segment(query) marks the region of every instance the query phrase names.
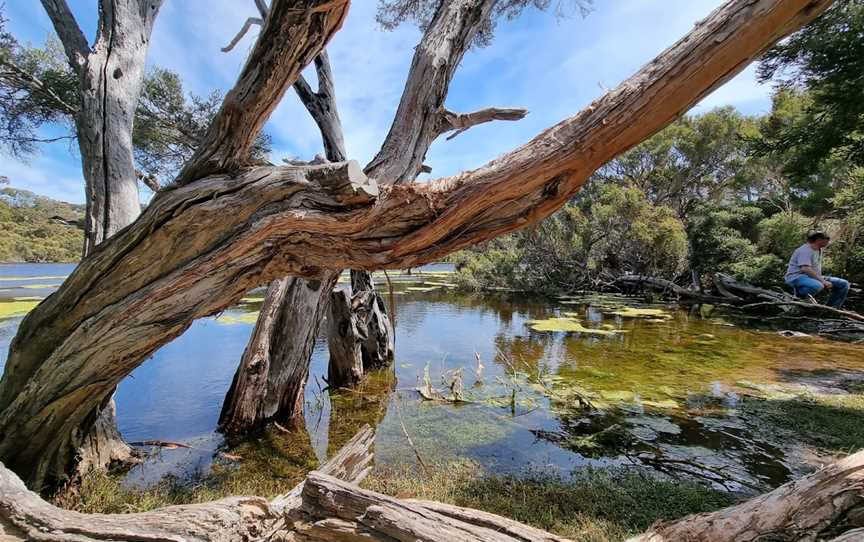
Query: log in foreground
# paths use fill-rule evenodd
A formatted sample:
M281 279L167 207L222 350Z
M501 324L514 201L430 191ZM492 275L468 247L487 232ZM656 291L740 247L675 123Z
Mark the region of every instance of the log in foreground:
M738 505L714 512L690 516L678 521L658 524L642 535L632 538L627 542L716 542L801 541L850 542L854 540L864 540L864 452L858 452L823 469Z
M821 13L831 0L731 0L703 20L687 35L622 84L577 115L543 132L530 142L476 170L425 184L388 185L379 192L376 181L366 179L355 162L314 166L259 167L185 182L158 193L141 217L86 257L60 289L27 315L14 339L0 389L0 458L36 488L66 476L79 443L79 430L116 384L160 346L182 333L194 319L214 314L239 300L247 290L288 274L315 278L328 269L365 269L413 267L540 220L561 207L582 185L598 166L656 132L746 66L761 51ZM199 171L210 171L215 161L205 158ZM30 451L43 450L37 458Z
M325 542L339 541L494 542L567 542L562 537L489 513L436 502L396 499L355 486L369 471L374 433L367 425L335 456L287 494L270 501L259 497L236 497L200 504L168 507L141 514L83 514L55 508L30 490L10 471L0 464L0 540L91 541L109 540L170 541L232 541L243 540ZM632 538L629 542L753 542L762 540L851 542L864 536L864 452L859 452L812 474L748 501L716 512L689 516L677 521L657 524L644 534Z
M505 542L544 541L567 542L561 538L498 516L463 508L394 499L356 486L369 472L375 432L367 425L329 461L290 492L271 501L258 497L234 497L208 503L167 507L150 512L130 514L83 514L57 508L27 489L11 471L0 465L0 540L74 541L83 542L114 540L161 541L199 541L286 540L305 541L363 540L389 542L396 540L437 541L496 541Z

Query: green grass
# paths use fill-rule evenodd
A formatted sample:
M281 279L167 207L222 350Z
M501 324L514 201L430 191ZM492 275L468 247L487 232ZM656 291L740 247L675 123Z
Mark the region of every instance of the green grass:
M746 397L743 408L746 413L758 419L791 432L799 439L834 453L850 453L864 447L864 394L852 393L848 394L802 394L797 396L772 398Z
M732 504L731 496L694 483L661 479L644 471L617 469L583 469L570 481L545 473L531 473L525 477L483 475L481 466L468 460L432 466L431 477L409 466L377 469L364 484L368 488L397 497L427 499L483 510L513 519L582 542L604 542L619 541L630 535L643 531L657 520L675 519L688 514L713 510Z
M520 477L486 475L478 463L461 460L431 465L430 477L411 465L376 469L364 483L364 487L400 498L429 499L492 512L582 542L612 542L645 530L655 521L679 518L688 514L713 510L732 504L731 496L693 483L662 479L643 471L618 469L605 470L587 469L579 471L574 478L566 480L553 475L537 472ZM247 450L253 464L233 469L217 468L206 476L191 483L169 478L144 490L123 487L119 477L95 471L88 473L74 490L55 497L54 503L65 508L87 513L128 513L145 511L168 505L202 502L232 495L260 495L271 497L291 489L314 465L295 464L293 470L282 465L265 464L255 459L260 451Z

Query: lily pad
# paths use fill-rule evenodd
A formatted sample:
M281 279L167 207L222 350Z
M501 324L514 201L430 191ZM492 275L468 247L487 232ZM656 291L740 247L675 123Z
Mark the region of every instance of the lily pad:
M259 312L254 310L253 312L237 313L224 314L216 318L216 322L220 324L230 325L235 324L255 324L258 318Z

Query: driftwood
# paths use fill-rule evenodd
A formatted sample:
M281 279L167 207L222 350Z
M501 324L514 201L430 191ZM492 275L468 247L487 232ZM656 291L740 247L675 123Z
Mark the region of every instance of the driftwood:
M84 514L56 508L28 490L16 475L0 464L0 539L7 541L29 540L91 542L109 540L170 541L232 541L245 540L315 542L357 541L478 542L567 542L563 538L493 514L447 504L390 497L355 486L369 473L374 432L367 426L318 471L311 472L304 481L289 492L270 501L259 497L233 497L208 503L167 507L149 512L130 514ZM716 512L694 515L672 522L659 523L629 542L753 542L762 540L851 542L864 536L864 452L859 452L812 474L743 503Z
M864 539L864 452L859 452L801 479L786 484L770 492L734 506L714 512L689 516L681 520L654 525L648 532L631 539L627 542L748 542L773 540L780 541L851 541Z
M7 541L30 540L91 542L108 540L185 541L291 540L296 541L372 541L391 542L395 540L472 542L477 541L519 542L532 541L566 542L562 538L499 516L465 508L421 501L400 500L356 487L370 471L374 433L367 425L337 454L288 493L269 501L260 497L232 497L209 503L166 507L150 512L130 514L84 514L56 508L28 489L11 471L0 465L0 539Z

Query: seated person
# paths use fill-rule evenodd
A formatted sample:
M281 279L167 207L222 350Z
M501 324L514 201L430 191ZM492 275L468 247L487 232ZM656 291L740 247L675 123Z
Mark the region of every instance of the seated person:
M823 232L814 232L809 235L806 243L797 248L791 256L785 277L785 282L793 288L797 296L805 298L818 293L824 289L830 290L828 305L837 308L841 308L846 299L849 288L849 282L841 278L826 276L822 276L822 251L830 243L830 237Z

